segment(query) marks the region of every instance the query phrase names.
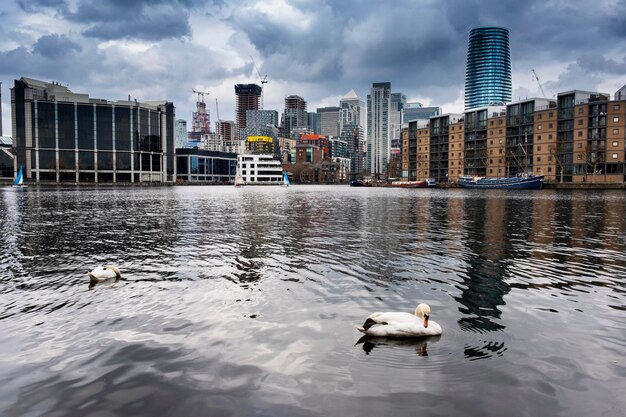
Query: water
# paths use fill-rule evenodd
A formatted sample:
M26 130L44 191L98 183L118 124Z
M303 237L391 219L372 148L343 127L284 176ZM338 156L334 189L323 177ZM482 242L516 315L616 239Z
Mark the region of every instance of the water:
M288 189L277 187L52 188L0 189L0 416L155 416L363 416L468 415L625 416L626 338L626 198L623 192L518 191L362 189L339 186L295 186ZM430 303L433 319L445 329L441 337L422 340L362 339L355 329L371 311L413 311L418 302ZM87 270L109 262L122 269L122 281L88 288Z

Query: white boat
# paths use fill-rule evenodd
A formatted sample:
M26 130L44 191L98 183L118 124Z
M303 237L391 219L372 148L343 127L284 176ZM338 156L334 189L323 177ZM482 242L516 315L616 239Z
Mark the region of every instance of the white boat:
M20 168L14 184L13 187L20 188L27 188L27 185L24 184L24 179L22 166L20 166Z
M243 187L245 184L245 182L242 176L238 173L237 172L234 183L235 187L240 188L238 187Z

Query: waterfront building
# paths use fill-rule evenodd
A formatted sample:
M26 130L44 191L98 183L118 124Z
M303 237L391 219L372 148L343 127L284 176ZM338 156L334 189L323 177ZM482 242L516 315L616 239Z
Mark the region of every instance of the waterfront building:
M429 145L429 178L433 178L439 183L444 183L448 182L450 128L452 124L457 131L457 124L462 122L463 115L450 113L437 116L430 119L429 128L430 132Z
M339 120L340 126L340 136L344 126L353 125L359 125L364 133L367 125L367 112L364 101L359 97L354 90L350 90L347 94L340 99L340 116ZM363 136L366 137L365 133Z
M422 103L416 102L409 102L404 105L402 112L402 120L403 124L407 124L412 121L420 120L426 122L430 119L430 117L436 116L442 113L441 107L423 107Z
M390 125L389 114L391 106L391 82L380 82L378 83L373 83L370 93L367 97L367 151L366 170L374 177L383 177L389 159L390 141Z
M278 141L279 133L277 125L278 123L278 112L273 110L248 110L246 113L246 128L240 129L242 133L242 138L256 137L261 136L273 138L273 150L278 153L280 150Z
M335 138L331 138L328 140L329 144L329 156L333 158L337 157L344 158L349 158L349 146L347 141L341 139Z
M187 124L186 120L182 119L176 119L175 124L175 148L182 148L186 146L187 142Z
M174 104L166 101L149 102L125 101L111 101L90 98L87 94L78 94L57 83L50 83L22 77L11 90L13 138L17 156L17 165L24 167L27 182L175 182Z
M327 107L317 108L317 112L320 129L319 130L320 134L326 136L332 136L336 137L339 136L340 122L340 107L333 106L335 107Z
M493 105L500 105L511 101L512 84L511 77L511 66L509 42L509 32L506 28L492 27L481 27L470 30L467 58L465 82L465 110Z
M299 137L298 144L307 144L314 145L318 147L322 150L322 157L324 158L330 156L330 145L329 138L323 135L309 134L304 134Z
M308 128L308 122L307 103L302 97L295 95L291 95L285 98L284 121L284 136L288 137L292 137L292 130L296 128Z
M296 161L291 159L291 150L294 149L297 143L297 140L283 137L279 137L279 143L281 155L281 160L284 164L293 163Z
M201 140L199 148L204 150L211 151L217 151L221 152L224 151L224 144L223 139L220 134L216 133L206 133L201 136Z
M433 177L439 182L455 182L460 174L491 178L512 176L523 173L531 173L545 176L545 182L622 184L626 183L626 173L624 155L626 144L626 100L611 100L607 93L575 90L559 93L556 100L540 98L531 98L501 106L492 106L470 109L462 115L442 115L431 118L426 127L417 121L409 122L408 138L403 139L403 177L412 180ZM413 177L414 160L418 164Z
M283 170L280 160L276 159L272 154L242 154L237 156L237 171L246 185L280 185L283 181Z
M13 143L12 138L5 136L0 136L0 180L4 181L13 180L16 175L19 168L15 163L15 156L13 152Z
M348 157L350 160L350 169L349 176L351 180L356 178L361 179L364 177L365 163L365 142L363 136L363 127L355 124L347 124L343 126L340 139L348 144Z
M249 110L260 110L260 100L262 92L261 86L254 84L235 84L236 106L236 119L238 140L245 140L245 136L239 130L246 128L247 124L246 113Z
M196 148L184 148L182 149L177 149L176 158L176 167L177 179L192 183L200 182L203 183L215 183L219 184L230 183L234 183L236 173L237 155L234 153L204 150Z

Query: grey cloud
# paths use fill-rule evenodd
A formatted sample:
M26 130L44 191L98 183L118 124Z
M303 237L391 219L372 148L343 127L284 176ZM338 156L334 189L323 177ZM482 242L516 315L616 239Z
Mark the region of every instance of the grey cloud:
M52 59L69 58L73 52L81 52L81 47L76 43L72 41L64 35L58 35L54 34L52 35L46 35L39 38L33 47L33 53L43 57Z

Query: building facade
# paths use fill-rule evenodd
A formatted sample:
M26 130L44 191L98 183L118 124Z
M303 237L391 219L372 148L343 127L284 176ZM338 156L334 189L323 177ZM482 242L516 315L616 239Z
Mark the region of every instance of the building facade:
M419 120L425 123L427 123L430 118L438 115L442 113L441 107L423 107L422 103L416 102L408 102L403 108L403 113L402 118L403 124L407 124L412 121L416 121Z
M186 120L182 119L176 119L175 124L175 148L182 148L186 146L187 142L187 124Z
M511 77L511 66L509 42L509 33L507 29L496 27L475 28L470 31L467 57L465 83L465 110L493 105L500 105L511 101L512 84Z
M87 94L78 94L57 83L51 83L25 78L18 79L11 90L13 138L17 156L17 164L24 167L27 182L175 182L175 140L174 131L175 109L173 103L165 102L110 101L90 98Z
M260 100L262 92L261 86L254 84L235 84L236 106L236 119L238 140L245 140L245 137L241 134L240 130L246 128L246 112L249 110L260 110Z
M370 93L367 97L367 156L366 169L373 177L383 177L385 172L389 158L390 148L390 125L389 114L391 107L391 82L381 82L379 83L373 83Z
M176 160L176 165L177 179L187 182L194 183L194 182L219 184L230 183L234 183L236 173L237 155L233 153L225 152L208 151L196 148L192 149L177 149Z
M439 182L455 182L460 175L487 177L508 177L524 173L531 173L544 176L547 183L579 183L626 184L626 171L624 155L626 147L626 100L610 100L610 95L603 93L575 90L557 94L557 99L531 98L501 106L470 109L461 115L442 115L431 118L427 127L421 127L417 121L409 122L408 137L403 143L403 176L409 180L433 177ZM417 161L416 178L413 178L412 161Z
M308 122L307 103L302 97L295 95L291 95L285 98L284 123L284 137L292 137L292 130L296 128L308 128Z
M340 132L340 107L333 106L335 107L329 107L317 108L318 122L320 127L319 131L321 135L328 136L338 137Z

